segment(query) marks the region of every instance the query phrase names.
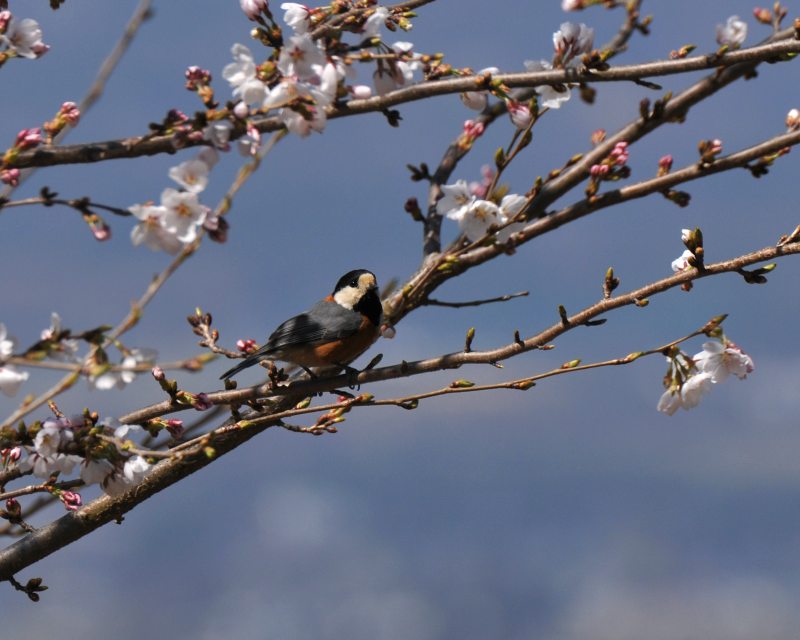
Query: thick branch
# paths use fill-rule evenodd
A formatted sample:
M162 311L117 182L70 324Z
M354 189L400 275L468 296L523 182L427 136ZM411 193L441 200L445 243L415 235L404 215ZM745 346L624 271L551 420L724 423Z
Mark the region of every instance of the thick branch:
M800 52L800 41L787 40L789 33L782 33L784 40L724 54L698 56L681 60L661 61L615 67L605 71L558 70L528 73L497 74L496 78L511 87L531 87L569 82L607 82L630 81L648 77L678 74L711 68L728 67L711 85L686 97L671 109L677 113L678 106L685 110L699 100L751 70L758 63L767 60L777 60L788 54ZM21 152L13 166L20 168L87 163L176 152L170 136L135 136L124 139L76 145L44 147ZM328 115L329 120L370 112L379 112L393 106L437 96L484 89L485 76L479 75L421 83L391 92L383 96L351 101L343 106L330 108ZM276 116L254 120L257 127L263 132L279 130L283 126Z

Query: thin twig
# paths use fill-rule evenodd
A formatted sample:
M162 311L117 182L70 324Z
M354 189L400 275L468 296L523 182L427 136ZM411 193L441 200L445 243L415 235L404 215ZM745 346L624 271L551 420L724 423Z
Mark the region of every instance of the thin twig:
M459 302L451 302L441 301L431 298L427 298L421 302L421 306L435 306L455 308L471 307L500 302L505 302L516 298L528 296L529 291L522 291L511 294L507 294L497 297L487 299Z

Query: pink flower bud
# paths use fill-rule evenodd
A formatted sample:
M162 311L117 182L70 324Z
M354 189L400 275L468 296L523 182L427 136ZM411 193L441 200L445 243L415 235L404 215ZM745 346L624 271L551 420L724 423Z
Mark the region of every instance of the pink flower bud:
M475 140L483 134L485 128L483 123L478 121L470 120L466 120L463 125L464 131L464 135L471 140Z
M155 380L159 382L165 380L166 376L164 371L161 367L155 366L152 370L152 374Z
M785 123L788 129L792 131L797 130L800 126L800 112L797 108L793 108L787 114Z
M0 181L13 187L18 186L19 182L20 174L20 170L15 168L10 169L6 169L0 170Z
M516 102L512 100L508 100L506 103L508 112L513 124L519 129L525 129L532 123L533 116L527 104Z
M659 169L663 170L665 173L670 171L673 163L673 157L668 154L661 157L658 163Z
M256 350L256 344L255 340L251 339L244 340L239 339L236 344L238 350L244 353L250 353Z
M595 178L604 176L609 173L610 168L607 164L594 164L590 169L590 175Z
M268 0L240 0L240 5L241 9L250 20L254 20L259 17L260 13L268 7Z
M184 433L183 421L178 419L168 419L166 423L165 427L172 437L176 439L180 437Z
M5 10L0 12L0 34L5 33L7 29L9 23L13 17L10 11Z
M74 126L78 124L80 117L80 111L74 102L64 102L61 107L59 113L70 125Z
M198 66L191 66L185 71L186 83L186 88L190 90L195 90L200 86L208 85L211 80L211 73L207 70L205 70Z
M21 150L35 147L42 143L43 139L41 129L39 128L31 128L29 129L24 129L19 132L16 139L15 146Z
M756 20L763 24L770 25L772 24L772 14L770 10L765 8L759 7L755 7L753 10L753 14Z
M192 406L198 411L205 411L211 409L213 406L213 404L205 393L200 393L195 395L193 404Z
M60 493L59 497L67 510L72 511L76 511L82 504L82 499L79 493L66 490Z
M11 515L18 518L21 514L21 507L17 500L13 498L8 498L5 504L7 512Z

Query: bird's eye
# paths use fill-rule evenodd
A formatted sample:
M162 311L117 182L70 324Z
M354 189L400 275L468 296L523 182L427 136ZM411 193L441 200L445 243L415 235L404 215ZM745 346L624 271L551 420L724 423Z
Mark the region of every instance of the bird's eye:
M349 286L357 288L359 283L358 279L352 279L349 284Z

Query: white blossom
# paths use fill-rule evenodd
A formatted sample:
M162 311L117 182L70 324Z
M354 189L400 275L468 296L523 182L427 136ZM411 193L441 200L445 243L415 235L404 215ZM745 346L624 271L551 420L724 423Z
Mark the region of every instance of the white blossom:
M189 192L196 194L202 192L207 187L210 168L206 163L199 159L190 159L170 168L168 174L171 179Z
M100 459L97 460L85 459L80 463L80 477L86 485L97 484L101 483L114 471L114 467L108 460Z
M14 396L18 391L22 383L28 379L30 373L23 371L19 371L14 367L10 365L0 366L0 392L9 397Z
M5 42L9 48L13 50L20 56L31 59L37 58L43 55L49 50L49 46L42 42L42 31L37 21L29 18L20 20L12 18L4 35L0 37L4 43Z
M710 373L701 372L689 377L680 388L675 387L671 387L663 393L657 405L657 410L672 416L680 407L686 410L696 407L704 396L710 391L713 384Z
M295 34L300 35L305 34L309 27L309 19L310 9L305 5L291 2L287 2L280 5L280 8L285 11L284 16L284 20L293 30Z
M566 12L575 11L583 8L583 0L562 0L561 5L562 10Z
M34 439L34 448L37 453L43 456L53 456L59 452L60 448L73 440L73 433L62 421L52 420L46 420L37 433Z
M719 383L727 379L731 373L742 380L755 369L752 358L732 342L709 341L703 344L703 350L693 356L693 360L698 369L710 375L712 382Z
M229 147L230 134L233 127L232 123L227 120L217 120L209 123L203 130L203 139L212 143L215 148L227 151Z
M8 336L6 326L2 323L0 323L0 361L1 361L9 357L13 354L15 343L15 339Z
M457 221L461 230L465 235L469 241L474 241L483 237L492 225L497 226L500 221L500 210L498 206L491 201L483 200L475 200L469 204L459 209L450 211L447 215L448 218Z
M478 111L482 111L487 106L488 100L488 91L471 91L461 93L460 97L464 105L471 109ZM499 69L496 67L489 67L481 70L477 75L489 74L492 75L499 73Z
M166 231L172 234L182 243L191 243L196 239L199 228L203 223L208 213L208 208L200 204L196 193L176 190L172 188L167 188L162 192L161 204L166 210L163 224Z
M240 7L250 20L253 20L258 17L262 10L268 6L268 0L240 0Z
M558 109L562 104L570 99L571 93L570 88L566 85L559 85L558 88L548 85L542 85L535 88L536 93L540 96L540 105L547 108L554 109ZM552 70L552 65L548 62L544 60L525 60L524 65L528 71L534 72Z
M584 24L577 25L570 22L561 23L559 31L553 32L553 42L556 53L561 60L565 65L579 56L592 50L594 35L594 30Z
M370 17L365 21L362 36L365 40L374 38L378 36L382 27L389 16L389 10L385 7L378 7Z
M533 116L529 106L525 103L519 102L512 100L507 100L506 105L509 116L512 122L517 129L523 130L528 128L531 124Z
M136 204L127 209L140 221L131 231L131 239L134 247L143 243L152 250L162 250L172 255L176 254L184 245L171 233L164 226L167 209L163 206Z
M121 440L130 439L134 435L140 436L144 433L144 429L139 425L122 424L114 430L114 437Z
M101 486L104 492L112 496L116 496L121 494L140 483L152 467L143 457L136 455L128 459L125 463L122 472L116 472L106 477Z
M301 34L290 37L282 49L277 64L278 70L285 76L289 76L304 80L317 77L326 62L324 51L319 43L311 38L310 34Z
M233 95L240 98L247 104L253 106L264 100L268 90L265 84L257 78L255 61L249 48L239 43L232 45L231 52L235 61L223 67L222 76L229 83L233 90Z
M748 28L747 23L740 19L738 15L734 15L729 17L724 25L720 24L716 26L716 41L722 46L726 46L730 48L737 48L743 43L746 38Z
M51 312L51 324L49 328L42 331L40 335L42 341L53 341L49 355L55 359L72 362L77 361L77 354L79 347L78 341L74 339L62 339L55 343L62 331L60 315L56 312Z
M397 41L392 46L392 50L399 55L404 55L407 59L402 60L384 61L377 68L373 75L373 81L377 95L384 95L413 81L413 74L422 68L421 62L412 52L413 44L405 41Z
M462 210L467 208L475 199L471 192L467 183L465 180L459 180L455 183L450 185L443 185L441 188L443 196L436 204L437 213L451 217L452 213L456 218L464 214Z
M138 373L135 370L137 366L144 363L149 364L155 363L156 357L156 352L151 349L131 349L123 359L119 366L119 370L108 369L99 375L95 376L90 376L88 380L91 387L100 390L109 390L115 388L122 389L133 381Z
M677 273L693 267L692 266L689 261L690 259L694 258L694 254L690 250L686 249L680 256L671 262L671 267L673 271Z
M527 197L516 194L510 194L503 197L499 209L499 224L506 224L515 218L522 210L527 201ZM497 240L500 244L507 242L510 238L512 234L522 230L525 226L525 222L513 222L496 233Z

